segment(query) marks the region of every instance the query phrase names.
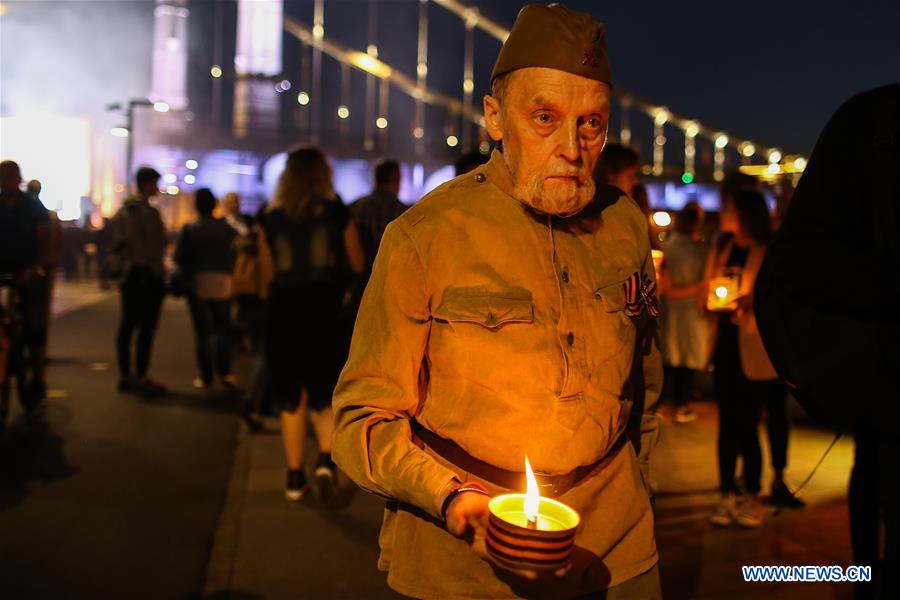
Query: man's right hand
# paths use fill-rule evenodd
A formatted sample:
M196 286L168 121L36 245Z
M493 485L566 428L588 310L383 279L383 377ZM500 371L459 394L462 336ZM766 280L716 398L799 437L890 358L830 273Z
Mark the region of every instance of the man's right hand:
M482 538L482 551L484 548L483 540L486 534L489 517L489 510L488 505L490 498L486 495L475 492L463 492L453 499L446 512L447 529L454 535L460 538L466 538L470 535ZM482 557L486 558L486 552Z

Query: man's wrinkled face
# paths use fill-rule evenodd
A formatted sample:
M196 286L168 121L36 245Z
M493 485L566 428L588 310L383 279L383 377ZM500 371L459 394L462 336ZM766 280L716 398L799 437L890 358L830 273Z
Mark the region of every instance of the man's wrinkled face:
M574 215L592 200L595 190L592 174L606 140L610 106L610 90L607 84L562 71L539 67L531 67L512 71L501 99L485 97L485 114L487 129L493 139L503 141L503 154L514 181L514 196L541 212L557 215Z

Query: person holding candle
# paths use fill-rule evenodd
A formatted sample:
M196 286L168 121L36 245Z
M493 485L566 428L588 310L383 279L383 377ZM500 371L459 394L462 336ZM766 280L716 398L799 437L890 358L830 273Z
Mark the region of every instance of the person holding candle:
M726 236L709 258L706 273L706 281L714 281L727 272L738 275L738 291L736 297L727 299L732 310L717 314L713 320L711 361L714 366L714 390L719 408L718 459L722 500L709 520L720 527L735 524L750 528L760 527L763 516L762 505L759 498L762 462L757 428L763 406L771 394L784 393L784 389L768 357L759 335L753 310L752 293L756 277L772 233L771 219L764 196L758 190L738 189L722 194L721 229ZM747 494L738 499L735 473L738 456L743 457L743 483Z
M522 9L492 71L492 94L484 98L485 125L493 140L503 143L486 164L438 188L388 226L361 303L348 359L335 392L334 460L360 486L387 499L379 565L395 590L413 597L571 597L600 592L607 598L660 598L648 464L659 430L655 409L663 377L656 330L656 284L645 218L633 201L613 186L594 183L592 175L606 138L612 80L605 49L603 24L560 5L532 5ZM556 500L566 526L577 526L571 560L539 576L536 569L504 568L486 552L486 538L494 500L526 490L525 455L534 467L541 497ZM544 535L543 524L553 518L540 500L534 536Z
M708 321L698 299L706 299L707 288L704 273L709 247L702 236L705 213L698 203L690 201L677 214L673 233L662 244L664 255L663 264L660 275L663 309L661 316L662 353L664 358L666 387L675 409L675 422L686 423L697 420L697 415L688 405L691 395L695 372L705 369L708 352Z

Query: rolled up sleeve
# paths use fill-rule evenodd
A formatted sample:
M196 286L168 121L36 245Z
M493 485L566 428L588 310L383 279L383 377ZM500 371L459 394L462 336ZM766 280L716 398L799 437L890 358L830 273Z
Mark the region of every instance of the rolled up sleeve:
M400 223L393 223L386 231L359 309L348 359L334 393L335 428L333 453L334 459L344 472L366 491L412 505L438 517L443 500L454 484L455 474L437 462L413 442L410 421L416 414L420 403L420 379L431 322L424 267L412 241Z

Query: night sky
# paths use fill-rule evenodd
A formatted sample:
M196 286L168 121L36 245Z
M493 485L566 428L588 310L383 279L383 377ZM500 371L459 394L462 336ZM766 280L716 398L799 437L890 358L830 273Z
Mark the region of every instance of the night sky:
M700 0L605 2L570 0L571 7L590 12L607 24L609 53L617 85L679 114L762 144L808 155L822 126L838 105L857 92L900 79L900 3L896 0L849 0L746 3ZM2 114L40 108L92 114L102 121L104 103L148 93L153 3L146 0L64 0L18 2L5 1L9 11L0 21ZM431 3L429 85L461 97L464 28L460 19ZM407 74L414 75L418 0L383 0L377 3L379 57ZM228 60L211 56L212 1L192 0L190 79L193 93L200 97L209 87L209 64ZM366 48L368 0L325 0L326 33L351 47ZM500 44L482 32L476 33L475 98L479 106ZM510 26L523 2L477 0L482 12ZM323 100L336 105L339 71L335 62L325 58ZM285 12L311 24L312 0L285 0ZM392 124L406 119L413 102L396 92L391 95ZM285 42L286 75L298 73L298 43L289 37ZM364 75L356 73L352 85L356 97L364 90ZM409 139L409 129L400 127L390 133ZM429 123L440 122L441 116L432 111ZM232 1L222 0L232 14L236 12Z

